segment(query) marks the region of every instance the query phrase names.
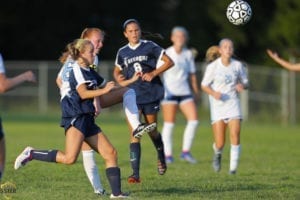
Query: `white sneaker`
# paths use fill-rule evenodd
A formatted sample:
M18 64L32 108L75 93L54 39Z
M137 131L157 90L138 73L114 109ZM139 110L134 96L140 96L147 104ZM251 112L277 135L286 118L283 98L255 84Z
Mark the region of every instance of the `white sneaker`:
M110 195L110 199L119 199L126 198L130 198L129 194L124 193L120 193L122 194L116 196L112 194Z
M26 147L23 151L16 159L14 165L14 169L16 170L23 166L25 166L27 162L31 161L31 151L34 149L31 147Z

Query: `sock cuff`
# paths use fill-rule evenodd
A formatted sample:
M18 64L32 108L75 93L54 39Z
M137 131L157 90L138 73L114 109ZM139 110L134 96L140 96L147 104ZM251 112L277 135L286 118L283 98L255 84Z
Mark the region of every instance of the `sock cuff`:
M231 148L232 150L239 151L241 149L241 145L240 144L238 145L232 145L231 143Z
M199 123L199 121L197 120L189 120L187 121L188 125L193 125L197 126Z
M92 150L82 150L82 155L85 156L89 156L94 155L94 151Z
M106 168L106 172L107 176L120 176L120 168L118 167L108 167L110 168Z
M137 148L135 147L139 148L141 147L141 146L140 142L136 142L138 143L130 143L130 148Z
M173 128L175 124L172 122L164 122L163 126L166 127L168 127Z

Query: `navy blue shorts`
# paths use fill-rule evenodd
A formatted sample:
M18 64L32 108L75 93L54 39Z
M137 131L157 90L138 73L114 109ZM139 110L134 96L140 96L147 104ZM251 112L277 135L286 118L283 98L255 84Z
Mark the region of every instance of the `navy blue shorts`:
M137 104L138 108L141 112L142 114L146 115L153 114L157 114L159 112L160 108L160 102L159 101L155 102L146 104Z
M194 99L192 95L188 95L178 96L173 95L171 96L166 96L162 102L162 104L167 104L165 103L174 104L181 104L189 101L193 101Z
M62 118L61 125L65 130L65 132L72 126L78 129L83 134L85 138L95 135L103 131L101 129L100 127L96 125L94 115L88 114L84 114L86 115L82 115L72 118Z
M0 141L4 136L4 134L2 126L2 120L0 117Z

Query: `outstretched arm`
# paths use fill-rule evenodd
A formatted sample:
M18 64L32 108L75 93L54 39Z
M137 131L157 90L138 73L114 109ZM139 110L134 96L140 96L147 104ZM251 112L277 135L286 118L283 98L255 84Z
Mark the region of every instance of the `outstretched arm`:
M6 77L5 73L0 73L0 93L5 93L5 92L15 88L16 87L21 84L25 82L36 82L36 78L32 71L27 71L25 72L20 74L14 77L10 78Z
M300 63L298 63L294 64L287 61L279 57L277 53L272 51L269 49L267 49L267 54L277 63L283 67L289 70L294 71L300 71Z

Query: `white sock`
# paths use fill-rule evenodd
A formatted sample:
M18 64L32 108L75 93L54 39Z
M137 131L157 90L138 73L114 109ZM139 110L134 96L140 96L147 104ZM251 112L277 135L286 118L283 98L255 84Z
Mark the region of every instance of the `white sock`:
M215 154L222 154L223 149L222 148L220 149L217 148L215 143L213 143L213 146L212 146Z
M231 145L230 154L230 171L236 171L238 164L241 148L240 145Z
M83 165L87 176L93 188L95 193L101 192L103 191L103 187L100 180L100 176L98 170L94 157L94 151L92 150L85 150L87 151L82 151L83 161Z
M164 145L164 151L166 156L172 156L172 137L174 125L174 123L166 122L164 122L162 130L162 138Z
M134 131L139 125L140 123L139 117L139 113L138 108L136 102L136 94L134 90L132 89L130 89L126 91L123 96L123 108L128 121Z
M186 127L184 131L183 138L183 142L182 151L185 152L189 152L191 148L193 141L198 125L198 120L190 120L189 122L188 120Z

